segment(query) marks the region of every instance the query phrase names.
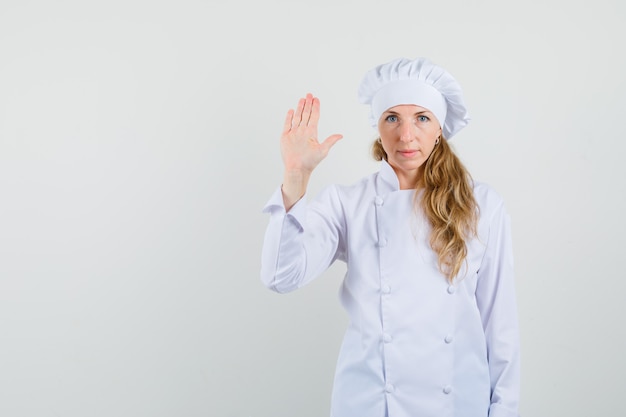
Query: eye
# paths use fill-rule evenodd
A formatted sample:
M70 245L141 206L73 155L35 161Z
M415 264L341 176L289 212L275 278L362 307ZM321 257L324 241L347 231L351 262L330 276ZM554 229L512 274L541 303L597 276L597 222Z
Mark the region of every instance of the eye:
M385 119L385 121L392 123L394 123L398 121L398 117L395 115L388 115Z
M419 115L418 117L418 121L422 122L426 122L431 120L430 119L428 116L424 115Z

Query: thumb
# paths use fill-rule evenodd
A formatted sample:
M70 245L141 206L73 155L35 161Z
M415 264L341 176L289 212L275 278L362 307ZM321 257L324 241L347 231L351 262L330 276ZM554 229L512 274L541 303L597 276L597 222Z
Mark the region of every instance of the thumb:
M344 137L340 134L333 134L325 139L321 144L321 145L327 153L334 144Z

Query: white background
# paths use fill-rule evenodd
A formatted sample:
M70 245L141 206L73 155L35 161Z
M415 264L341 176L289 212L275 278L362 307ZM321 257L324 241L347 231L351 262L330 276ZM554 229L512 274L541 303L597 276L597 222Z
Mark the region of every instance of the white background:
M374 134L355 92L363 74L373 66L397 57L426 56L450 71L462 84L473 121L451 142L476 179L487 182L502 194L512 215L523 355L522 416L617 416L623 409L626 340L624 283L625 189L624 146L626 5L621 0L435 1L364 0L170 1L125 0L87 1L0 0L0 417L200 416L233 417L327 417L335 362L346 318L336 298L344 266L337 263L323 277L296 293L279 296L262 287L259 278L261 244L267 218L260 210L282 178L278 140L285 112L309 91L322 99L321 137L341 132L345 137L317 170L309 190L312 196L328 183L350 183L378 168L368 153Z

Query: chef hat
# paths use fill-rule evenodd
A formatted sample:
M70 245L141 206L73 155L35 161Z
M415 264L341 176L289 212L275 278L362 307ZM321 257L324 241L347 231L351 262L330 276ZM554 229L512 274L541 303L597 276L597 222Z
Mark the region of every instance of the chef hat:
M367 72L361 83L358 93L360 102L371 106L371 114L370 119L372 126L376 127L379 119L383 112L394 106L404 104L414 104L428 109L433 113L441 125L444 137L449 139L460 130L467 125L470 120L464 102L460 85L446 70L434 64L425 58L418 58L414 60L399 58L384 64L379 65Z

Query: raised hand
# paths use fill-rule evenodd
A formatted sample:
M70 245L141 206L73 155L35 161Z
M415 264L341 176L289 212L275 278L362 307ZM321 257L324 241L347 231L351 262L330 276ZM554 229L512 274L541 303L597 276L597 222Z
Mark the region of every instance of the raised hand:
M291 108L287 113L281 138L281 151L285 168L286 171L298 170L310 174L313 170L327 155L330 149L343 136L336 134L330 136L321 143L318 140L318 123L320 115L320 102L318 98L314 97L309 93L305 98L301 98L295 111Z
M331 147L343 136L339 134L333 134L320 143L317 136L318 132L318 123L320 115L320 100L308 93L305 98L301 98L295 111L291 108L287 113L281 137L281 152L285 169L285 173L282 190L285 206L287 210L304 195L308 181L313 170L327 155Z

